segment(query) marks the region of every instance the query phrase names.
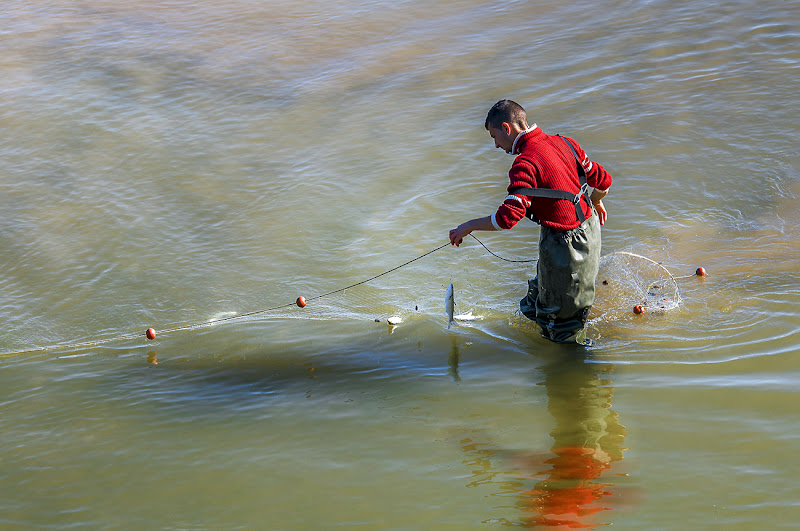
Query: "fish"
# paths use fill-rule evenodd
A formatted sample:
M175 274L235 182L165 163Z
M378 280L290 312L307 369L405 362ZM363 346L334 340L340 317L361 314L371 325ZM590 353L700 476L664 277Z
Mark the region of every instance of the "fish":
M445 312L448 317L448 328L449 330L454 320L454 305L455 307L453 288L452 282L448 287L446 292L445 301Z

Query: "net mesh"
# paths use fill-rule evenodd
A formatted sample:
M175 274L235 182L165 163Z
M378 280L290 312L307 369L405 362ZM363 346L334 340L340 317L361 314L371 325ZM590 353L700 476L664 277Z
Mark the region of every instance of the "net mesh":
M448 242L398 266L351 285L318 295L307 297L308 307L299 313L294 302L287 302L263 309L245 313L221 312L209 319L155 330L159 335L177 331L192 330L225 322L264 318L335 319L347 318L362 319L368 318L378 322L387 322L393 326L420 315L439 315L444 323L443 298L445 286L440 280L415 278L412 283L400 275L393 280L385 278L380 282L371 282L448 246ZM619 320L630 314L633 307L642 306L642 312L661 313L681 307L681 300L676 279L664 266L646 257L629 252L619 251L603 256L600 263L592 322ZM509 300L519 299L519 283L509 293L498 299L496 291L481 295L482 290L471 289L468 283L466 289L455 297L457 301L471 301L456 307L457 320L466 322L507 315ZM33 346L20 350L0 353L0 358L26 353L83 348L123 340L141 340L146 335L140 330L132 333L74 343L58 343L44 347ZM489 251L495 257L518 264L526 271L535 260L509 260ZM483 308L478 314L472 314L472 309ZM413 284L415 289L409 291L408 286ZM520 321L529 322L526 318L520 317ZM506 301L498 305L495 300ZM505 285L505 281L494 285Z
M628 252L613 252L601 258L596 287L596 297L593 310L607 319L612 319L621 313L628 314L637 306L641 306L642 312L663 313L680 307L681 299L677 283L673 275L662 265L646 257Z

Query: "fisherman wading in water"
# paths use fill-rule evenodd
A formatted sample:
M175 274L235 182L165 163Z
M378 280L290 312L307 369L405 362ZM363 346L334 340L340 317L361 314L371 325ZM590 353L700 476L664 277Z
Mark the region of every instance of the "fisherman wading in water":
M598 273L601 243L600 225L605 223L607 213L602 201L612 183L612 178L602 166L590 160L578 143L570 138L547 134L535 125L528 126L526 113L522 106L510 100L500 100L490 110L484 124L497 147L516 157L509 172L510 183L507 196L496 212L490 216L470 220L451 230L449 236L452 244L459 246L467 235L476 230L508 230L525 216L540 224L539 257L536 277L528 281L528 293L520 302L521 312L540 326L544 337L559 343L585 343L585 323L595 295L595 281Z

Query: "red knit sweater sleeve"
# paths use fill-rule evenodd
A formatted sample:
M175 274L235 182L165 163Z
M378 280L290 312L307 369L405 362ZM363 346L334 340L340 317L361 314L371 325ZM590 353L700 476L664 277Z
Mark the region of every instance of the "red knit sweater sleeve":
M530 198L523 195L509 194L493 216L492 220L496 227L503 230L512 228L526 215L526 211L531 204ZM535 177L537 169L534 166L523 160L517 159L509 172L510 184L508 188L509 190L520 187L531 188L536 188L536 182Z
M546 188L566 191L572 194L578 194L580 187L575 166L575 157L564 142L564 138L545 134L535 130L523 139L522 152L515 160L509 172L509 191L518 188ZM523 195L509 194L491 218L495 228L503 230L512 228L525 216L529 208L542 225L561 231L575 229L580 223L575 214L575 208L571 201L557 200L545 198L532 198ZM612 185L612 177L601 165L591 160L577 142L568 137L567 139L574 149L585 171L588 185L601 190L606 190ZM591 216L591 208L586 204L582 204L586 218Z
M575 149L586 174L588 185L599 190L608 190L612 183L612 177L601 165L594 161L590 160L588 156L578 143L570 138L567 139Z

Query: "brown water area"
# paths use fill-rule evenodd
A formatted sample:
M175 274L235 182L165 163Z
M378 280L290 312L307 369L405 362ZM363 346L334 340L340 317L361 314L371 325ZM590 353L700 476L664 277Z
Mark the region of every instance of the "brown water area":
M800 247L798 243L800 4L796 1L737 2L400 2L154 1L126 3L99 0L36 2L5 2L0 39L0 290L3 330L0 334L0 529L497 529L509 527L583 529L793 529L800 516L796 475L800 326ZM483 125L488 108L502 97L520 102L543 131L571 136L613 175L602 254L644 258L605 261L587 331L592 347L572 349L548 343L517 309L535 267L536 255L539 229L526 221L509 231L477 234L488 250L469 237L459 249L447 245L448 230L471 217L490 215L505 198L510 158L495 148ZM443 298L453 283L456 321L448 331Z

